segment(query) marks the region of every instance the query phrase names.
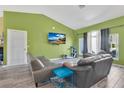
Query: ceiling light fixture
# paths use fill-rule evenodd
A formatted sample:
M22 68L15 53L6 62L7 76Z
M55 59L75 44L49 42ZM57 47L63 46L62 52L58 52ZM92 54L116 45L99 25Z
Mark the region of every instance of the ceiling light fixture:
M85 5L79 5L77 6L81 9L85 7Z

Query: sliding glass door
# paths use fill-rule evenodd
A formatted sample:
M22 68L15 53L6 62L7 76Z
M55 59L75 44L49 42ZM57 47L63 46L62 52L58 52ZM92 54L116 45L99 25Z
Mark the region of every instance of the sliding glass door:
M110 35L110 51L114 60L119 60L119 34L117 33L113 33L111 34Z

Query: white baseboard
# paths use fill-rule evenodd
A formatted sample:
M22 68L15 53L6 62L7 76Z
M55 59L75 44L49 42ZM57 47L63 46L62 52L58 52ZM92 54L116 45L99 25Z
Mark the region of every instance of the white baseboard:
M27 64L20 64L18 65L2 65L0 66L0 70L3 69L4 71L4 68L7 69L5 68L9 69L17 67L20 67L23 66L21 67L26 66L30 66Z
M63 59L61 58L54 58L50 59L51 61L56 60Z
M124 68L124 65L121 65L113 63L112 65L115 66L119 67Z

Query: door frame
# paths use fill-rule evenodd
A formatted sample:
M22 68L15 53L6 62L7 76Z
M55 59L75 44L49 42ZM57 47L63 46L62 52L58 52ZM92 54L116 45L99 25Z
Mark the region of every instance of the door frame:
M10 46L9 42L10 43L9 39L10 37L9 33L12 31L21 32L25 32L26 36L25 40L26 38L26 51L25 49L26 53L27 53L27 31L23 30L10 29L7 29L7 61L7 65L10 65L8 63L9 63L11 58L9 54L10 49L9 44ZM27 54L26 55L25 62L23 63L27 64L28 63L27 60Z

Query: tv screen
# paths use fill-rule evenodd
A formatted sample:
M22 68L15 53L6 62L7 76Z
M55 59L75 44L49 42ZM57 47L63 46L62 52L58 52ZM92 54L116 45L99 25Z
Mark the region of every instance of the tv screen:
M65 44L66 40L66 38L65 34L57 33L48 33L48 41L53 44Z

